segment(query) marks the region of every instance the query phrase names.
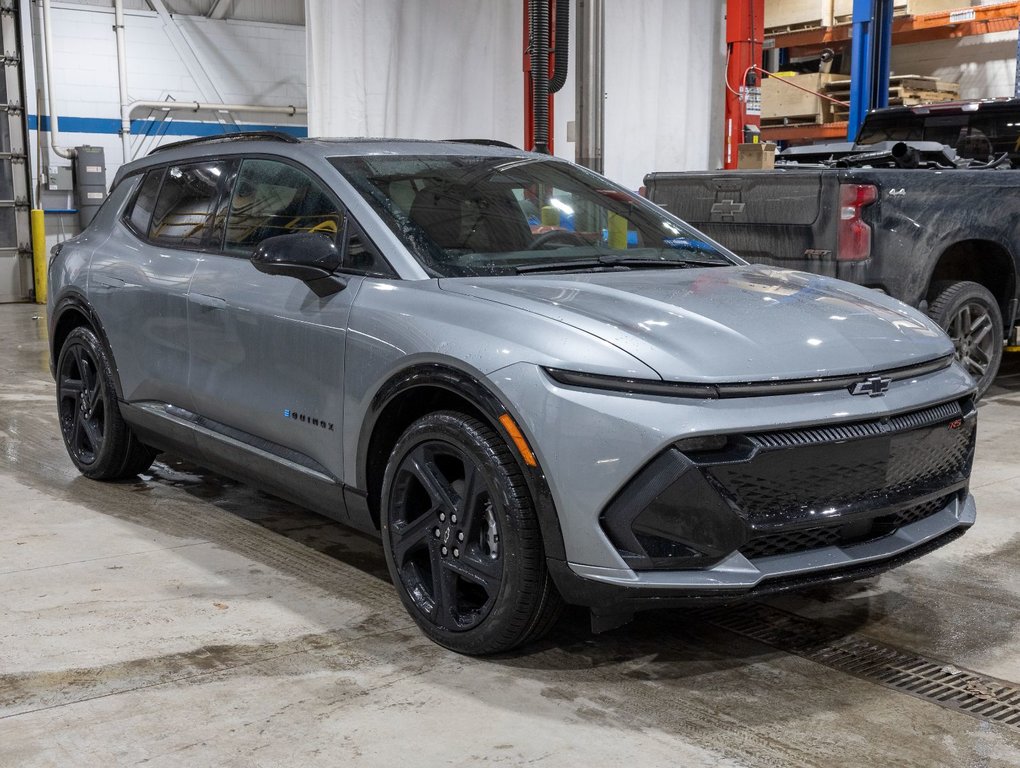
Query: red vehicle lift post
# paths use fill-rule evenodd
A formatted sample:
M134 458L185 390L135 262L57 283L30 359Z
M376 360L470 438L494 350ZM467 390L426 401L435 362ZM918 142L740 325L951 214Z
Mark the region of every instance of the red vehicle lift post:
M764 0L727 0L726 25L727 55L725 117L724 169L734 169L737 165L737 146L745 140L745 128L751 125L760 130L760 76L756 68L762 66L762 50L764 38Z

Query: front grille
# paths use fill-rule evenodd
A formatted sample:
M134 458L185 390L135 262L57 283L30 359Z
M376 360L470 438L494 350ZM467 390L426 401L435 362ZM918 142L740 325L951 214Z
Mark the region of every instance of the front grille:
M908 413L863 421L787 430L726 435L725 445L711 450L686 450L681 443L663 452L632 477L600 514L600 523L626 563L636 570L705 568L720 562L737 550L751 560L880 539L943 510L955 498L965 498L976 436L976 420L972 400L964 398Z
M913 412L892 417L888 419L878 419L864 422L804 429L778 431L748 436L752 443L766 449L783 448L836 442L876 436L932 425L963 416L960 404L954 401Z
M751 560L762 557L767 557L786 554L838 544L841 537L841 529L835 527L806 529L765 535L753 539L740 549L741 554Z
M906 525L918 522L941 510L948 504L952 497L951 496L937 499L910 507L890 517L889 523L894 530Z
M739 550L742 555L751 560L758 558L789 554L827 546L853 544L876 539L892 534L902 526L918 522L945 508L955 496L951 494L908 507L894 514L877 517L863 523L857 522L846 525L832 525L766 534L754 537Z
M975 419L960 419L961 409L956 402L885 420L812 429L749 435L747 439L757 448L749 460L705 465L703 469L721 494L725 496L755 530L783 527L850 513L855 514L899 505L918 497L965 484L973 454Z

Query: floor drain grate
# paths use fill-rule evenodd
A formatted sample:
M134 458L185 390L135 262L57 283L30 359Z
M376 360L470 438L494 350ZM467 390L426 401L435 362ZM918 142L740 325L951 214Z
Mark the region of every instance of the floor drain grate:
M1020 730L1020 689L1017 685L962 669L946 663L912 654L857 636L844 634L829 626L764 605L756 604L737 609L717 609L704 612L708 621L719 627L852 675L975 717L984 721L1001 724Z

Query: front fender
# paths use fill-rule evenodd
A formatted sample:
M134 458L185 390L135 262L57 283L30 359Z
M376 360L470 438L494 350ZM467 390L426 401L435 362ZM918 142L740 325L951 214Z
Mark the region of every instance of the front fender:
M372 438L387 407L400 397L417 389L442 389L468 401L483 415L492 428L509 440L499 418L508 413L518 425L530 446L535 445L522 425L524 421L513 406L498 395L479 373L470 372L446 362L415 362L390 376L376 391L372 397L359 432L356 457L357 487L367 491ZM528 484L538 515L547 556L562 560L565 556L562 532L550 489L540 459L536 467L527 466L522 460L518 462Z

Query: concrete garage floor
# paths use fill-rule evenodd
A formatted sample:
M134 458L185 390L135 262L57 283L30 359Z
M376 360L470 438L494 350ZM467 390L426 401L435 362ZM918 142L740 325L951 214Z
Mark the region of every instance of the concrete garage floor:
M646 614L627 627L593 638L581 613L568 613L547 641L516 657L469 660L425 641L405 614L387 579L379 544L344 527L169 457L161 457L149 477L119 484L98 484L78 476L66 456L57 429L41 308L14 304L0 311L0 766L299 766L543 765L548 766L1020 766L1020 726L975 717L863 678L853 664L838 664L840 649L876 646L891 658L920 656L948 674L975 672L967 690L1011 700L1007 685L1020 683L1020 457L1020 360L1013 359L981 408L979 453L973 481L980 519L967 535L943 550L876 579L720 612ZM767 645L752 638L765 622L778 629ZM747 615L750 629L731 631Z

